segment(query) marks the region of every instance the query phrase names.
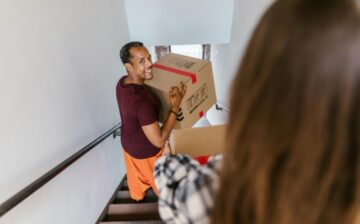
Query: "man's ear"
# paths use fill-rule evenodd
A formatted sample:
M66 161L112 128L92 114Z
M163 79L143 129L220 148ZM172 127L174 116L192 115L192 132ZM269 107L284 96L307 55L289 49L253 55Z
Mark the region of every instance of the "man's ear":
M127 71L132 72L134 71L133 66L132 67L131 63L125 63L124 65Z

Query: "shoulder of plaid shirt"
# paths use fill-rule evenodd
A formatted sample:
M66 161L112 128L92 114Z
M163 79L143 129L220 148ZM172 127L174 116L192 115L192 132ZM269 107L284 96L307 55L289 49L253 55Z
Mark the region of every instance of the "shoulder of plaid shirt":
M188 223L204 224L210 222L210 215L212 211L214 202L214 194L217 190L219 185L219 172L223 155L218 154L209 158L207 165L200 165L197 161L186 155L166 155L159 158L155 164L154 177L159 193L159 201L158 201L160 217L167 223L183 224Z

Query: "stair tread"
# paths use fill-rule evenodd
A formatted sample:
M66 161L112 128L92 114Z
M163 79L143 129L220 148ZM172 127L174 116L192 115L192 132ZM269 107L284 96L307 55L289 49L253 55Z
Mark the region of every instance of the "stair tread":
M121 191L126 190L130 189L128 187L128 183L127 179L125 179L122 186L120 188Z
M105 221L99 223L101 224L161 224L165 223L161 220L137 220L135 221L112 221L107 222Z
M128 185L126 175L125 175L120 186L117 191L115 196L115 200L109 206L107 210L107 214L99 224L159 224L164 223L161 218L158 212L158 197L151 188L148 190L146 192L143 200L139 201L132 200L130 196L130 192L128 190Z
M158 212L158 205L155 201L150 203L134 203L114 204L110 204L106 219L108 221L125 221L146 220L161 220L160 216Z
M127 203L132 203L149 202L156 202L158 201L158 197L151 188L148 190L147 190L144 196L143 200L139 201L134 201L136 200L131 199L129 191L118 191L116 195L116 200L115 198L114 204Z
M119 214L129 214L148 213L157 213L158 211L158 203L156 202L151 202L149 203L132 203L114 204L110 204L108 212L108 215Z

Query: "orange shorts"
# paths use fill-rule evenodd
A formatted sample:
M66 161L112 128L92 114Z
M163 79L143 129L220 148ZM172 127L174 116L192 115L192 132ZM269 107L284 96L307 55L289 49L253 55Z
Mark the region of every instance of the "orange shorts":
M143 199L146 192L151 186L153 190L157 195L159 194L155 184L153 176L154 168L155 161L162 155L164 149L161 149L158 154L152 157L144 159L137 159L131 156L123 149L126 169L127 174L127 178L131 199L138 201Z

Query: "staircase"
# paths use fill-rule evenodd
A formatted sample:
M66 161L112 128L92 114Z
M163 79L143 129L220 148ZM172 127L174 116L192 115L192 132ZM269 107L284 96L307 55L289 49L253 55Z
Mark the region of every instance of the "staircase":
M143 200L137 202L131 199L126 177L125 175L109 204L104 211L102 216L99 219L98 224L161 224L165 222L162 222L158 212L158 203L157 205L158 198L156 194L150 189L146 192Z

